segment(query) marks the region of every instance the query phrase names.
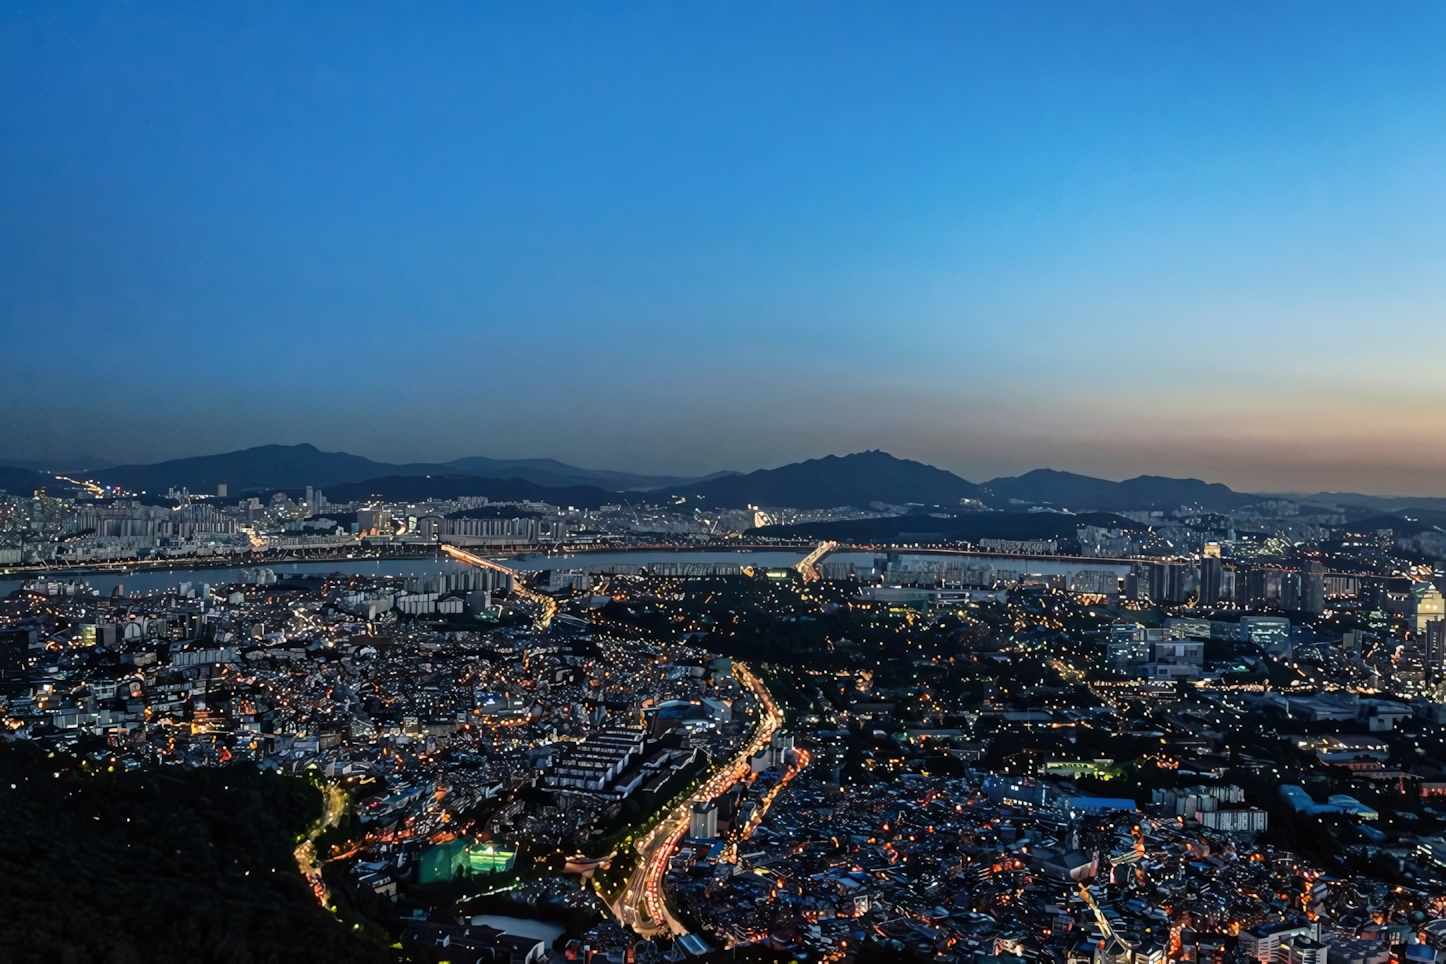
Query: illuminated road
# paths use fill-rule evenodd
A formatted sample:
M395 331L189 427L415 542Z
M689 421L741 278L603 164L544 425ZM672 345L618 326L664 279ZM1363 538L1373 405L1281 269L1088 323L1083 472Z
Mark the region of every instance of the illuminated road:
M839 544L835 542L825 541L820 544L794 567L803 577L804 582L818 581L822 578L815 567L823 557L835 550Z
M743 663L734 662L734 674L752 690L761 708L760 722L753 736L728 764L718 770L692 794L668 815L644 838L636 844L640 857L638 865L612 910L625 926L630 926L642 936L686 933L686 929L669 915L661 891L661 883L676 845L689 829L693 803L714 799L749 772L751 758L769 744L774 733L782 726L783 717L765 686ZM800 762L806 762L807 756L800 754Z
M82 481L56 474L55 478L60 481L68 482L86 489L89 494L97 498L102 498L105 494L105 490L97 484L91 481Z
M444 553L457 560L478 567L492 569L508 575L511 593L521 599L539 607L540 611L534 621L534 628L541 630L547 628L557 612L557 603L551 597L527 590L516 572L493 561L448 544L441 544L439 548Z

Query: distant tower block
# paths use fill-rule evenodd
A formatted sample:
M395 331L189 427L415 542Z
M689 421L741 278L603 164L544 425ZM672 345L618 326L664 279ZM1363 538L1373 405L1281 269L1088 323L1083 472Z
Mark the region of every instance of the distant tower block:
M691 815L689 838L701 840L717 838L717 803L710 800L694 803Z
M226 498L228 495L228 485L225 483L221 483L217 485L217 490L216 494L218 498Z
M1430 622L1446 619L1446 599L1433 583L1423 582L1414 586L1410 602L1410 616L1416 633L1424 635Z

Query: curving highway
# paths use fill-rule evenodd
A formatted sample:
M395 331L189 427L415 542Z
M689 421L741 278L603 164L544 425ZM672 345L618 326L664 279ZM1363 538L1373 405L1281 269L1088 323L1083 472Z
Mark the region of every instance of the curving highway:
M448 544L441 544L439 547L443 553L459 561L482 568L489 568L505 574L509 577L510 592L517 597L539 607L540 611L534 620L534 628L544 630L549 626L558 608L556 601L548 596L530 591L524 585L515 571L486 558Z
M663 934L680 935L688 931L669 914L662 892L662 881L677 843L689 829L693 804L717 797L750 771L750 759L768 746L775 732L783 725L784 718L767 688L743 662L734 662L734 674L752 692L760 708L760 721L750 739L736 754L667 815L644 837L635 843L640 861L612 908L618 919L644 937ZM452 558L476 566L498 570L510 576L513 594L542 608L534 625L545 629L558 609L552 598L525 590L515 572L493 561L454 546L443 544L439 548ZM818 578L812 564L836 547L835 543L823 543L800 564L799 572ZM807 752L799 752L799 770L808 764Z
M748 773L750 759L768 745L773 735L783 724L783 716L766 687L743 663L734 662L734 673L753 693L761 709L760 721L752 737L727 764L720 768L692 794L672 811L645 837L635 844L640 856L639 863L612 909L621 922L644 936L665 934L680 935L688 931L669 914L662 892L662 881L675 847L688 830L693 804L715 798Z

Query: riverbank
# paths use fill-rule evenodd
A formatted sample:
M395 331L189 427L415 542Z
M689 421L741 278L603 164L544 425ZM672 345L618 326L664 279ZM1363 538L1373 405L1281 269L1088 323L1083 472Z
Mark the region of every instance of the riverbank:
M20 565L0 567L0 579L61 578L90 575L138 572L247 568L297 564L323 564L331 562L358 562L440 558L440 547L434 544L416 546L384 547L349 547L342 551L307 553L237 553L223 556L173 557L122 560L74 565ZM668 554L790 552L798 547L782 544L639 544L566 545L546 549L534 546L470 547L482 555L499 558L561 558L602 554L647 552Z
M224 585L253 577L256 568L269 568L281 579L341 573L375 577L418 577L460 571L468 566L436 551L433 547L423 547L422 551L342 555L330 558L291 555L270 557L242 555L206 560L165 560L146 565L60 568L0 571L0 598L34 580L62 582L80 580L105 596L120 587L124 594L169 590L184 582ZM493 556L512 570L578 569L598 565L620 564L645 566L660 562L747 565L769 568L793 566L802 558L802 551L780 551L772 547L759 550L719 549L659 550L651 545L593 550L579 555L530 552L509 556L499 553Z
M12 566L0 568L0 579L71 578L89 575L141 573L161 571L203 571L213 569L235 569L297 564L323 564L331 562L360 562L435 558L439 554L436 546L426 546L413 549L383 552L360 550L350 550L344 553L294 554L240 553L226 556L138 559L70 566Z

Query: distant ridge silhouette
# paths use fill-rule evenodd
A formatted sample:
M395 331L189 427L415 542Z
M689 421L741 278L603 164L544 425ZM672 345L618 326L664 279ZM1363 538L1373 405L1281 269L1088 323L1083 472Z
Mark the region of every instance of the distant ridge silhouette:
M536 500L582 507L616 502L620 492L640 501L684 500L679 504L711 510L747 507L817 509L850 506L866 509L876 502L897 506L914 505L948 511L1049 509L1074 513L1176 510L1184 506L1222 513L1265 498L1285 498L1397 514L1411 510L1446 511L1446 499L1387 497L1327 492L1311 496L1270 496L1236 492L1220 483L1146 475L1118 482L1048 468L977 484L945 470L878 450L814 459L747 473L724 472L696 480L581 468L551 459L494 459L474 456L445 463L384 463L343 452L325 452L310 444L261 446L226 453L89 471L84 477L137 492L162 493L175 486L197 493L214 493L218 484L226 484L230 498L263 491L318 486L336 503L371 496L409 501L477 494L496 500ZM42 486L58 493L69 484L27 467L0 466L0 490L23 496Z

